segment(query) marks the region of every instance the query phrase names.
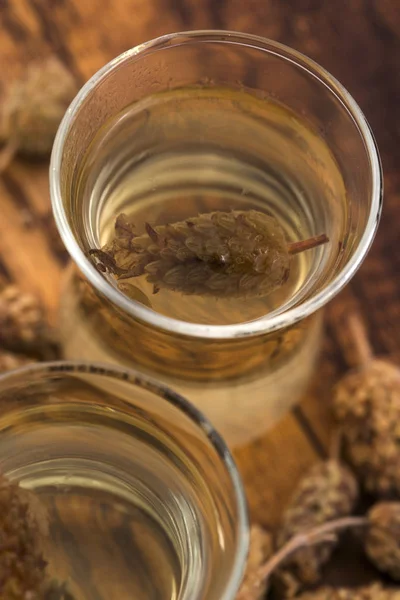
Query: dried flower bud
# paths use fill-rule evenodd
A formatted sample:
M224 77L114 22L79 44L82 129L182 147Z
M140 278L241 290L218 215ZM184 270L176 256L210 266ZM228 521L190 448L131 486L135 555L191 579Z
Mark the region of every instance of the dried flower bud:
M101 250L91 250L90 254L96 258L99 270L113 272L120 280L145 275L148 282L153 284L155 293L163 288L189 294L218 297L242 298L266 296L284 284L288 280L290 269L290 255L311 248L328 241L325 235L288 245L283 230L275 218L255 210L248 211L214 212L199 215L185 221L154 227L146 223L146 234L137 236L133 224L128 221L125 215L121 215L116 219L115 239Z
M1 598L9 600L21 600L27 598L40 598L40 592L45 580L45 570L46 564L40 550L40 532L35 521L30 518L29 506L25 495L20 493L20 488L3 477L0 477L0 584Z
M360 529L363 533L363 539L366 554L376 568L396 580L400 580L400 502L382 502L372 507L366 516L362 517L352 516L340 516L334 519L328 519L323 522L301 530L297 528L295 533L286 542L272 558L252 573L253 588L263 582L268 583L269 577L273 576L275 587L284 586L283 595L291 598L298 594L304 584L315 584L320 576L320 567L330 556L332 540L336 542L338 533L345 529ZM313 506L318 515L321 510L321 498L318 494L319 501ZM342 474L343 489L352 487ZM309 512L312 512L312 504L309 504ZM327 494L328 503L330 491L326 490Z
M264 578L260 579L257 578L257 571L260 566L272 556L273 552L273 543L272 536L266 531L257 525L253 525L250 530L250 545L248 559L244 576L241 586L235 600L260 600L265 597L267 587L267 583Z
M0 598L6 600L74 600L65 583L59 583L49 579L46 570L46 564L41 549L44 538L48 535L49 531L47 510L35 494L12 483L5 477L0 475Z
M350 515L358 499L358 486L355 478L349 470L333 459L314 466L308 474L303 478L298 486L290 503L285 512L282 525L277 537L277 545L280 549L292 538L328 522ZM337 541L335 537L320 543L303 547L294 553L275 574L274 579L277 587L283 588L288 595L297 593L303 585L318 583L321 576L321 568L329 559Z
M334 412L342 432L344 453L367 491L379 497L398 497L400 493L400 369L386 361L374 359L361 368L346 375L336 386L333 397Z
M3 141L16 141L16 151L28 155L40 156L49 154L59 125L65 112L77 91L77 86L72 76L60 61L53 56L41 62L36 62L29 65L23 78L10 86L3 103L1 134Z
M374 583L368 586L360 588L337 588L323 587L313 591L307 592L299 596L296 600L400 600L400 590L386 587L384 587L379 583Z
M368 527L365 538L365 550L368 557L375 566L381 571L386 573L395 580L400 580L400 502L381 502L372 507L368 514Z
M47 322L44 308L36 296L24 292L14 285L8 285L0 290L0 345L8 351L31 355L43 359L52 359L58 357L58 349L54 335Z

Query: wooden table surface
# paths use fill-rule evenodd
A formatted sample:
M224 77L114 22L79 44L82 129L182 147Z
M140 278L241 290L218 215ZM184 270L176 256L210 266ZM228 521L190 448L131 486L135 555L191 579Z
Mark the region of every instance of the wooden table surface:
M331 304L327 316L325 345L318 379L299 407L295 408L272 433L239 453L237 458L246 485L252 517L267 526L273 526L296 481L306 468L326 453L331 425L329 410L329 392L331 384L346 367L346 356L351 356L351 345L340 325L340 313L355 305L366 321L375 351L379 354L397 354L400 349L400 253L398 249L400 217L400 4L399 0L227 0L98 0L90 3L82 0L0 0L0 77L3 83L16 77L28 59L55 53L71 71L80 85L108 60L134 45L168 32L206 28L220 28L255 33L281 41L307 54L326 68L346 86L361 106L375 133L382 157L385 175L385 200L383 217L374 245L361 269L346 290ZM16 161L0 180L0 271L27 289L36 289L55 316L58 298L57 282L67 259L42 221L50 209L47 164L34 165Z

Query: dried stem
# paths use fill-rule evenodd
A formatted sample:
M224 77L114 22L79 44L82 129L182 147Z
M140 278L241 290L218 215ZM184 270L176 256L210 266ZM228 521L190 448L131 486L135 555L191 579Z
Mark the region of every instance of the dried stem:
M309 546L315 545L320 543L332 541L332 537L335 533L345 529L359 527L366 527L368 524L368 519L365 517L344 517L324 524L301 534L296 535L290 540L267 562L258 569L254 580L260 582L268 579L275 570L285 561L296 552L302 548Z
M326 234L322 234L303 240L295 242L288 243L288 252L292 255L297 254L302 252L319 246L328 243L329 239Z
M6 144L3 148L0 153L0 174L4 173L10 164L13 160L19 149L19 144L17 138L14 137L8 140Z
M90 249L87 253L89 257L93 256L99 260L99 264L96 265L97 269L104 272L108 270L112 273L118 275L124 275L128 278L132 276L126 269L119 268L115 260L111 255L104 251L99 249Z

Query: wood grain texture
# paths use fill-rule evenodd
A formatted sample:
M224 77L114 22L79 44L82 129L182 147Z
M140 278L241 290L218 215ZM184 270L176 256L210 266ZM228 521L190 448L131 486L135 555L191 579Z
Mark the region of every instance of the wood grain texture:
M281 509L303 471L327 451L332 426L329 410L329 397L331 384L346 368L346 359L351 363L351 349L341 325L341 314L355 306L367 323L372 343L377 354L395 354L400 352L400 254L398 250L400 213L400 178L398 172L400 149L400 3L395 0L290 0L155 0L98 0L95 4L78 0L3 0L0 4L0 56L2 64L0 82L2 86L19 74L29 58L56 53L81 84L106 62L124 50L153 37L174 31L213 28L239 30L274 38L307 54L325 67L349 89L365 113L376 136L384 164L386 193L383 217L377 238L363 266L345 292L335 299L327 312L326 337L318 378L303 401L271 434L239 452L237 458L246 485L252 517L268 526L275 526L279 520ZM45 218L50 206L48 187L47 164L33 165L19 161L10 167L0 183L0 271L23 286L38 290L54 316L58 297L58 284L65 258L57 245L57 238Z

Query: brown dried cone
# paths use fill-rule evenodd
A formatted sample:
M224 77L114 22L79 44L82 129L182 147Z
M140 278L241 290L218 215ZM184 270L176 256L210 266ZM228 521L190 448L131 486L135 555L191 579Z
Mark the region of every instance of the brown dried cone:
M377 569L386 574L395 580L400 581L400 502L381 502L374 505L364 517L346 517L331 521L325 524L325 531L333 533L346 529L361 529L363 536L363 541L366 554L369 559ZM307 537L311 537L322 528L317 528L307 531Z
M394 580L400 581L400 502L381 502L372 507L367 516L368 522L368 527L365 538L365 551L368 557L375 566L381 571L386 573Z
M351 514L358 499L358 487L356 479L348 469L335 460L328 460L312 467L311 471L300 481L284 514L282 524L277 536L277 547L281 548L291 539L318 526ZM292 555L274 575L274 584L286 595L292 595L301 590L304 585L314 584L320 580L322 567L329 559L337 543L337 536L333 536L330 540L326 540L321 544L303 548Z
M0 600L74 600L65 583L60 583L49 579L46 570L46 565L41 548L43 540L49 533L47 510L33 492L20 488L18 484L11 483L6 477L0 475Z
M253 525L250 530L250 543L248 559L244 576L241 586L237 595L236 600L260 600L265 597L267 586L266 582L263 578L257 586L254 580L254 575L260 566L273 555L273 540L271 535L264 529L257 525Z
M375 359L367 339L365 329L359 317L354 314L348 320L347 327L351 331L358 353L358 368L352 371L339 381L333 391L333 409L341 430L343 441L343 449L347 458L366 490L378 497L400 497L400 369L389 361Z
M145 275L148 282L153 284L155 293L161 288L180 291L185 294L235 298L262 297L274 291L287 281L290 271L290 256L327 242L328 238L324 235L288 244L283 229L275 218L255 210L239 211L227 212L217 211L199 215L181 222L153 227L146 222L146 233L138 236L133 225L123 213L116 219L114 240L101 250L95 249L88 253L96 258L98 268L103 271L111 271L119 280Z
M25 494L21 496L19 487L0 476L0 598L6 600L19 600L39 597L46 578L45 570L46 564L41 553L39 541L41 535L37 524L31 517Z
M48 324L44 308L38 298L32 294L23 291L15 285L7 285L0 289L0 346L9 351L33 356L41 359L48 360L59 357L59 348L53 331Z
M77 86L72 76L60 61L55 57L50 57L42 61L33 62L29 64L23 77L11 84L3 100L0 131L0 138L6 145L0 160L0 171L5 169L16 153L34 156L44 156L50 153L57 130L65 112L77 91Z
M340 588L322 587L314 591L307 592L297 597L297 600L400 600L400 590L383 586L379 583L374 583L368 586L359 588Z
M301 568L309 566L302 560L311 558L309 563L314 579L307 581L297 579L287 595L291 598L298 597L303 583L314 584L319 577L320 559L315 554L323 549L326 545L336 541L338 533L345 529L361 529L363 534L365 551L372 563L380 570L395 579L400 581L400 503L387 503L381 502L372 507L365 517L349 516L327 521L322 524L301 531L296 534L265 563L259 567L252 570L248 579L246 589L248 596L242 595L236 600L253 600L252 592L256 593L268 586L269 579L282 573L282 568L292 576L294 570L290 570L295 560L295 569L300 564ZM337 593L329 588L322 588L314 592L304 594L299 598L314 598L313 594ZM316 508L319 513L321 502L325 501L323 495L318 497ZM348 598L346 594L351 592L343 592L343 597ZM353 594L362 592L351 590ZM352 598L357 596L348 596Z

